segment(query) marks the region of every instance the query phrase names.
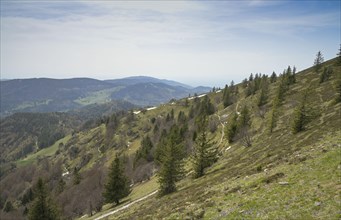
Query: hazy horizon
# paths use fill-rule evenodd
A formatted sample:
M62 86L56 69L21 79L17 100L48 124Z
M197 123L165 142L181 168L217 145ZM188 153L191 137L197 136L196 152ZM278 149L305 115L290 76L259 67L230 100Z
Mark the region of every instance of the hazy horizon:
M122 78L133 76L147 76L176 81L193 86L222 86L232 80L239 82L251 73L271 74L273 70L278 74L289 65L295 65L299 71L312 65L317 51L321 50L326 60L335 57L340 45L340 1L273 1L251 0L249 1L177 1L173 2L143 1L99 1L50 1L38 2L16 1L1 1L1 79L28 78L92 78L101 80Z

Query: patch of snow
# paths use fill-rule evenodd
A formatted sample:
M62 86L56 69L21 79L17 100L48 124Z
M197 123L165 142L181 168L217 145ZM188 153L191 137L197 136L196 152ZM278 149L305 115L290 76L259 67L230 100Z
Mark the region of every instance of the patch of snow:
M188 100L191 100L195 98L196 97L189 97Z
M218 90L218 91L215 92L218 93L222 92L222 90Z
M173 102L172 101L171 105L175 105L177 103Z
M148 111L158 108L156 107L151 107L149 108L145 109Z
M231 147L230 145L228 148L227 147L225 151L227 151L232 148Z
M133 113L136 115L142 112L140 111L134 111Z
M208 94L201 94L203 95L199 95L198 98L200 98L206 96Z
M62 174L63 177L67 175L69 175L69 171L66 172Z

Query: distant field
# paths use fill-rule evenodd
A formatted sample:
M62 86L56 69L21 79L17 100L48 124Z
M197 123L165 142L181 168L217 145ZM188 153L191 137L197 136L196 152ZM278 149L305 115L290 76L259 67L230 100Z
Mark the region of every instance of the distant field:
M98 91L91 93L87 96L83 98L80 98L74 101L75 102L78 104L83 105L88 105L97 103L100 104L105 103L111 101L111 94L114 92L119 91L119 90L124 87L116 87L114 88L106 89Z

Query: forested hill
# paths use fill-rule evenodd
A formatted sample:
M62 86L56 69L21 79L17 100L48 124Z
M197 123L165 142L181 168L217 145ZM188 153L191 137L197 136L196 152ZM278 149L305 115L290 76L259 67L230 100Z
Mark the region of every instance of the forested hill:
M74 110L86 106L93 104L101 104L119 100L129 102L133 104L142 106L155 105L168 102L172 99L176 99L185 97L189 94L209 92L210 87L201 87L193 88L187 85L173 81L156 79L157 78L139 76L141 77L131 77L113 80L99 80L87 78L61 79L36 78L32 79L20 79L0 81L1 97L0 116L7 116L16 112L50 112Z
M341 73L340 61L336 58L325 62L317 59L313 67L298 71L292 64L281 73L251 75L241 83L236 85L228 82L224 89L177 100L150 108L112 114L104 118L96 126L72 133L43 149L34 151L25 158L14 159L1 164L7 171L2 173L0 183L1 219L24 219L35 214L39 186L48 198L47 206L53 214L67 218L94 219L126 205L131 202L139 201L125 209L110 215L108 219L338 219L340 215L340 177ZM57 122L56 128L67 128L69 122ZM11 152L5 150L4 157L10 158ZM121 184L115 185L113 179Z

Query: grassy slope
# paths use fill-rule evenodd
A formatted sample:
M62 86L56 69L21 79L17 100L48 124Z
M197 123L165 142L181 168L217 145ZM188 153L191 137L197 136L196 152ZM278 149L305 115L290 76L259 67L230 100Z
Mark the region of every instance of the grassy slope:
M340 145L341 141L340 125L341 121L341 104L333 104L335 93L332 83L335 79L335 73L331 80L320 85L318 81L318 75L308 68L297 76L297 83L291 87L280 110L280 116L277 127L271 135L266 132L267 116L263 119L254 114L252 124L253 132L253 147L245 148L239 142L233 143L228 151L228 145L225 140L222 145L224 153L216 164L207 170L207 176L197 179L186 178L179 183L179 191L170 195L159 198L153 197L139 203L128 209L109 217L115 219L144 219L155 218L178 219L203 217L207 219L278 219L336 219L341 217L339 212L341 187L340 177L341 167L340 163L341 159ZM300 93L310 86L309 102L311 109L321 113L312 120L304 131L295 135L291 134L292 113L300 98ZM218 114L221 116L232 112L244 102L251 103L255 97L240 98L238 103L224 109L220 104ZM173 107L167 105L139 116L141 121L154 117ZM143 188L150 184L151 188L155 189L155 179L149 183L135 187L134 190L143 192ZM221 126L215 134L215 139L219 141L221 133ZM270 94L272 98L276 84L270 86ZM211 94L209 98L213 100L223 94ZM341 72L340 67L334 67L334 72ZM287 181L289 185L278 185L282 181ZM176 107L176 114L182 107ZM139 194L141 197L149 192ZM330 65L332 60L324 64ZM268 112L271 107L268 103ZM257 109L253 107L253 113Z
M69 141L71 137L71 135L69 135L57 141L52 145L51 146L38 151L38 152L31 154L30 154L25 158L21 160L16 161L16 164L19 166L24 166L28 164L30 164L36 161L37 158L42 157L49 157L54 155L58 149L59 144L61 143L65 143Z

